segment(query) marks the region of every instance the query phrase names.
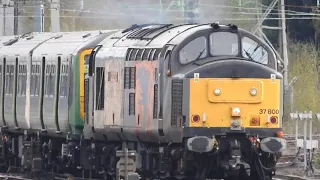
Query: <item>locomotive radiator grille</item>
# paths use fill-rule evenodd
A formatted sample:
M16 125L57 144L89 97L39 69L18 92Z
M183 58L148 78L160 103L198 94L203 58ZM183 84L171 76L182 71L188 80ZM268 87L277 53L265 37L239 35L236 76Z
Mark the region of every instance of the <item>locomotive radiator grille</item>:
M172 80L172 94L171 117L171 125L173 126L177 126L177 122L178 118L182 116L182 112L183 94L183 80L179 79L176 79Z
M135 71L136 71L135 67L125 67L124 74L124 89L134 89L135 87Z

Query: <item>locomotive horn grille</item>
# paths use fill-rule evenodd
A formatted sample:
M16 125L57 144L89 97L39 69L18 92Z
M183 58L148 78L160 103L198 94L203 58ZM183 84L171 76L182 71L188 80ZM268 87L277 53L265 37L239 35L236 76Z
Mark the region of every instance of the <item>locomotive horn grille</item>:
M182 112L183 94L183 80L181 79L175 79L173 80L172 81L172 94L171 117L171 125L173 126L177 126L177 122L179 116L180 117L182 116Z

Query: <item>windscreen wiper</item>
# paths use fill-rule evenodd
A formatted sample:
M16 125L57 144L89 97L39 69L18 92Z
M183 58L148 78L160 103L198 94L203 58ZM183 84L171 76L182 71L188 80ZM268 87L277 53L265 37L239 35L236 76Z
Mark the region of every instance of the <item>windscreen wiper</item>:
M197 58L196 57L195 61L200 59L200 58L203 54L205 50L205 47L199 54Z
M205 47L199 54L197 58L193 61L193 64L195 64L199 66L199 64L195 62L200 59L203 54L205 50Z
M254 61L253 58L252 58L250 53L249 53L244 49L242 49L246 52L245 53L247 56L251 61Z

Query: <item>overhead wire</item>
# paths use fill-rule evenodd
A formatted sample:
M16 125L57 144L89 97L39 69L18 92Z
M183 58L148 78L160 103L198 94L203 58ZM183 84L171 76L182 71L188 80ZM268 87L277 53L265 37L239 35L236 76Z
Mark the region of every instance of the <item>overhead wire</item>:
M85 13L100 14L104 14L108 15L113 14L118 14L116 13L104 12L94 11L96 12L88 11L79 10L69 9L60 9L60 11L69 12L76 12ZM291 13L286 13L286 15L290 15L307 16L319 16L320 18L320 14L314 13L306 13L295 11L291 11ZM243 12L233 12L229 11L231 12L224 12L220 14L230 14L241 15L239 14L248 15L262 15L265 13ZM181 12L178 10L168 10L165 12ZM271 15L279 15L282 13L280 12L278 13L268 13ZM22 12L25 13L36 14L38 13L32 12ZM50 10L52 9L56 9L54 8L45 8ZM183 11L186 12L193 12L191 11ZM124 13L119 13L122 15L124 15ZM152 9L155 10L159 10L157 9Z
M263 10L261 11L268 9L268 6L262 4L258 4L261 6L249 7L224 5L208 4L202 3L198 6L203 6L207 8L215 7L233 9L241 9L242 11L242 12L227 12L227 14L238 14L250 15L248 14L256 15L265 14L262 12L257 14L256 10ZM309 16L307 15L314 16L319 16L319 14L313 13L300 12L289 10L285 10L285 12L289 12L291 13L286 13L286 15L294 15L298 14L302 16ZM152 7L149 5L141 5L137 6L133 6L137 9L160 11L158 7ZM67 11L72 12L72 11L76 12L91 13L103 13L101 12L96 12L88 11L73 9L62 9L62 8L59 10L63 11ZM281 12L281 10L277 8L273 8L275 9L271 10L275 12L268 13L271 15L279 15ZM285 5L286 7L290 7L309 8L315 8L315 6L302 6ZM72 6L77 7L82 5L78 4L80 5L71 4L63 2L60 2L60 5L65 6ZM178 9L174 10L168 10L167 8L166 12L179 12L182 11ZM132 8L134 7L127 4L127 9L134 9ZM243 11L244 10L254 10L255 12L243 12ZM37 7L36 5L31 6L25 5L22 7ZM194 11L192 11L184 10L185 13L192 12ZM51 3L46 3L45 6L50 6ZM116 9L113 5L113 10ZM15 4L11 6L15 6L17 4ZM123 11L121 15L124 15ZM39 2L38 6L41 4ZM51 8L46 8L49 9L53 9ZM123 2L122 5L124 4ZM157 5L152 5L155 6Z
M108 16L71 16L63 15L59 17L62 18L73 18L84 19L88 18L89 19L113 19L116 17ZM320 20L320 17L287 17L284 19L289 20ZM255 17L251 18L220 18L220 20L239 21L244 21L257 20L260 18L256 18ZM31 16L32 15L18 15L20 16L15 16L21 18L23 17L28 18L43 17L48 18L52 16L44 16L38 15L40 16L35 15ZM190 19L192 18L185 17L181 17L183 18L176 17L178 18L170 18L170 20L185 20ZM280 20L283 18L276 18L269 17L271 18L265 18L265 20ZM142 17L146 17L143 15L129 15L131 16L127 18L137 17L139 16ZM14 15L10 16L5 16L8 17L15 17ZM125 16L127 15L122 15ZM211 17L206 17L209 18Z
M244 7L223 5L205 4L201 4L198 6L208 7L206 8L215 7L232 9L251 10L255 11L256 10L267 10L268 8L269 7L265 5L261 5L257 7ZM137 6L127 6L127 8L138 8L136 7L146 10L157 10L158 12L159 8L157 7L151 7L150 5L142 6L144 5L141 5ZM289 5L285 5L283 6L289 7L293 7L310 9L314 9L317 7L315 6L297 6ZM61 2L60 5L63 4L69 6L75 6L73 7L82 6L80 5L74 5ZM40 4L38 6L36 5L29 6L25 5L22 7L38 7ZM281 12L281 10L277 8L276 8L277 6L272 10L275 11ZM298 11L286 10L284 11L287 12L296 12ZM44 5L46 6L50 6L51 3L49 3L47 4ZM180 11L178 10L165 10L168 11ZM78 10L72 10L68 9L71 11L80 11ZM188 10L184 10L184 12L188 12ZM298 12L301 13L307 13L305 12ZM10 6L12 7L16 6L14 5ZM91 11L85 11L88 12L93 12ZM113 10L115 9L113 5ZM52 4L56 4L54 3L52 3ZM157 5L152 5L155 6ZM124 7L123 5L122 8ZM62 10L64 9L59 9ZM263 15L263 12L262 13Z
M220 8L224 8L229 9L220 13L223 15L228 15L218 19L222 21L248 21L261 19L255 16L264 14L263 10L267 10L269 6L261 4L254 7L246 7L225 5L207 4L203 3L199 5L199 9L205 9ZM127 16L127 13L124 13L123 9L117 11L117 7L113 6L112 8L107 11L100 11L83 10L76 8L75 9L59 8L60 11L65 12L70 12L83 13L79 16L73 15L60 15L61 18L93 19L113 19L118 16L118 18ZM139 12L133 13L135 11L131 11L129 18L138 18L136 17L146 18L145 13L140 13L140 10L146 11L151 10L147 13L151 13L155 12L156 16L161 16L167 13L178 13L182 10L178 8L174 9L166 9L163 13L159 15L159 7L156 7L156 5L145 5L133 6L130 4L125 7L125 9L134 9ZM320 20L320 14L309 12L304 12L292 10L285 10L286 20ZM19 15L16 17L23 18L40 17L43 15L40 13L31 12L27 11L23 11L23 15ZM273 15L278 16L281 14L281 10L275 7L268 15ZM303 8L314 9L316 6L301 6L285 5L286 7ZM80 5L71 4L62 2L60 2L61 7L65 6L72 7L79 7ZM178 20L185 21L191 18L185 17L174 17L169 20ZM214 16L206 14L206 19L215 18L219 13L215 12ZM280 17L272 17L268 16L265 20L280 20ZM22 10L28 7L39 7L40 3L37 5L29 5L23 6ZM50 10L57 8L50 8L50 3L45 3L45 9ZM183 13L195 12L191 10L184 10ZM239 15L244 15L248 16L252 15L252 17L242 17ZM10 15L5 17L15 17L14 15ZM255 11L257 10L262 10L261 13ZM227 17L234 15L239 17ZM234 11L234 9L238 9L240 11ZM46 15L43 17L52 17L47 15ZM21 8L21 4L19 7ZM120 7L123 8L124 6Z
M84 10L66 9L60 9L60 11L69 12L89 13L93 14L116 15L128 15L121 12L122 13L108 12L99 12L95 11L95 12ZM320 14L314 13L307 13L295 11L289 11L292 13L286 13L286 15L291 16L319 16L320 18ZM247 12L225 12L224 10L223 14L227 14L242 15L260 15L264 14L263 12L261 13L251 12L253 13ZM166 12L180 12L180 10L166 10ZM275 15L280 15L281 12L277 13L270 13L268 14ZM26 11L22 13L38 14L36 13L34 12L26 12ZM45 8L48 9L56 9L54 8ZM157 9L151 9L157 11L159 10ZM191 11L183 11L186 12L193 12Z

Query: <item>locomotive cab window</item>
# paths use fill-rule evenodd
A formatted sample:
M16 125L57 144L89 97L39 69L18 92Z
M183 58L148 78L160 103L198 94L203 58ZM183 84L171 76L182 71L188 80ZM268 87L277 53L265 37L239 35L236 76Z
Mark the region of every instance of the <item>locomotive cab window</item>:
M258 43L251 39L247 37L243 37L242 40L242 56L256 62L267 65L268 63L268 53L266 49L264 48Z
M196 60L204 58L207 56L207 41L206 37L202 36L193 40L186 45L180 50L179 55L180 63L185 64L189 63Z
M210 52L212 56L237 56L239 53L239 44L238 35L234 33L226 32L215 32L210 35Z

